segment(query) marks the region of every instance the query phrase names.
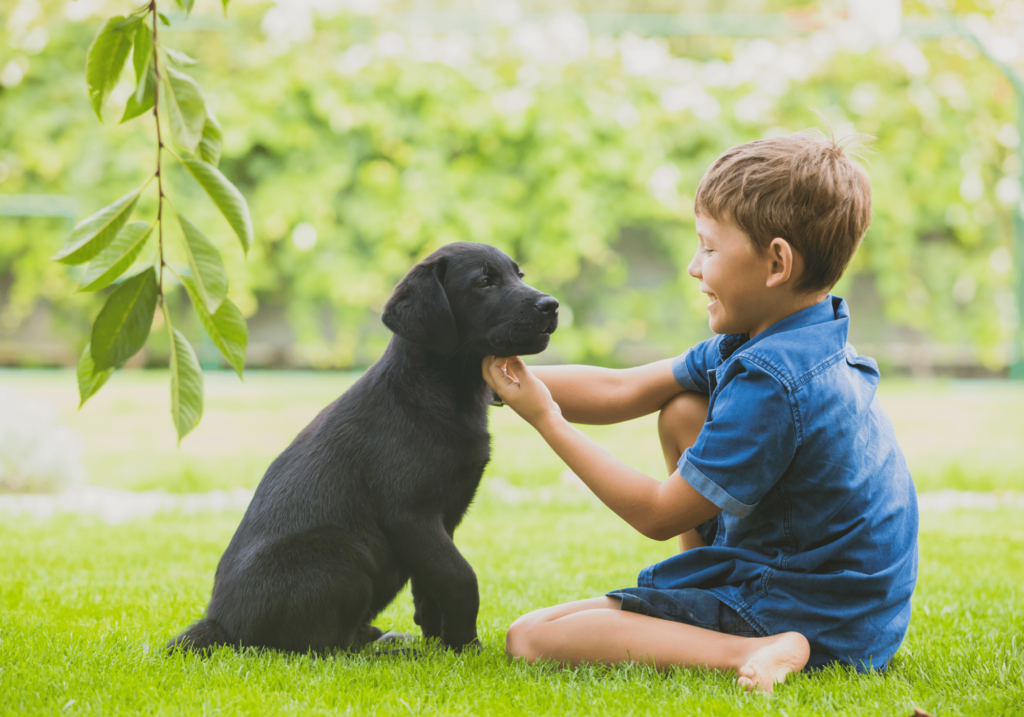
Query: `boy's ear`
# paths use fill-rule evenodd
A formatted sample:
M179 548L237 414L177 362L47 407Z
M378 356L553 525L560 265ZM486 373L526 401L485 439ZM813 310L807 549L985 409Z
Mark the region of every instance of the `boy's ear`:
M795 274L796 269L795 265L800 259L788 241L779 237L772 240L767 250L767 260L769 264L769 268L766 286L770 288L784 284Z

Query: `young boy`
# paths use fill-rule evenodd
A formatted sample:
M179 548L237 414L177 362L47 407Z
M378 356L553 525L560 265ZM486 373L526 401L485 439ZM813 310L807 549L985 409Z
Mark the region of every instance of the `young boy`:
M695 198L698 250L688 269L709 299L710 327L717 335L676 358L626 370L571 366L527 368L518 357L484 359L483 376L501 399L538 430L559 456L607 506L645 536L661 541L679 534L682 553L641 571L637 587L532 612L517 619L507 633L508 654L570 663L644 660L656 665L704 666L735 671L742 686L768 692L790 672L837 662L862 670L883 669L906 635L917 568L917 508L913 484L890 423L874 394L880 376L875 361L858 355L847 341L850 318L845 301L829 294L856 250L870 222L870 185L866 173L833 141L809 132L740 144L722 155L704 175ZM660 410L659 431L670 477L662 483L623 465L569 423L613 424Z

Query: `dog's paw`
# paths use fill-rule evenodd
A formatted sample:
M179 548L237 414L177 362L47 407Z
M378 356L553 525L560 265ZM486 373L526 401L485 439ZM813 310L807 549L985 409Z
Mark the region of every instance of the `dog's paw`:
M464 653L464 652L473 654L483 652L483 647L478 637L474 637L470 641L458 644L445 644L446 647L459 654Z

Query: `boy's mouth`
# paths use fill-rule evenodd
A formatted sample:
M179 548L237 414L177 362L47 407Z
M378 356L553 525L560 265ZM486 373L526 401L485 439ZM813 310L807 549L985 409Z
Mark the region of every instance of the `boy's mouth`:
M713 294L709 292L704 292L709 297L710 301L707 306L709 310L717 301L717 297Z

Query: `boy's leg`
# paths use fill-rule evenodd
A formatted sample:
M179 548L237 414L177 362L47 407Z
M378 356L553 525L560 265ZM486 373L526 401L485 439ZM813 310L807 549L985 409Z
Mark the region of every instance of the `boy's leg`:
M788 673L801 670L809 658L809 644L803 636L793 632L762 638L746 638L620 610L618 598L599 597L538 610L521 617L509 628L506 641L506 651L509 655L533 660L544 659L576 665L582 662L616 663L633 661L644 662L663 669L673 665L687 667L700 666L737 672L740 686L771 692L774 683L783 681Z
M667 402L660 412L658 422L659 436L669 476L677 469L677 464L685 449L693 445L705 422L710 398L702 394L686 391ZM680 552L705 545L695 529L679 536Z

